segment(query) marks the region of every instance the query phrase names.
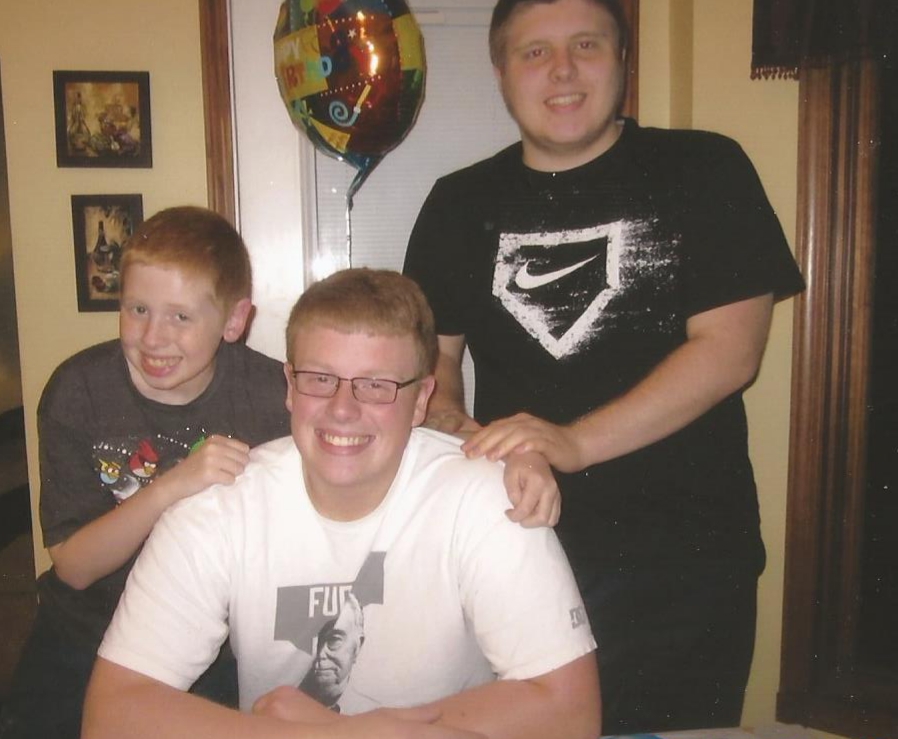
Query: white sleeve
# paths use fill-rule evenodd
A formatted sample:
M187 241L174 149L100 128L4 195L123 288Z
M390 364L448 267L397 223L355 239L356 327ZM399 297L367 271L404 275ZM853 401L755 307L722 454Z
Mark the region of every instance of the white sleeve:
M503 513L508 504L502 488L502 499L497 509L493 490L472 491L467 495L460 511L456 533L456 550L463 607L481 648L496 674L502 679L528 679L552 671L594 650L596 646L581 598L567 559L553 530L548 528L526 529L508 520Z
M129 576L124 592L98 652L103 658L182 690L187 690L215 658L227 635L229 583L227 564L232 557L213 488L169 509L156 524Z

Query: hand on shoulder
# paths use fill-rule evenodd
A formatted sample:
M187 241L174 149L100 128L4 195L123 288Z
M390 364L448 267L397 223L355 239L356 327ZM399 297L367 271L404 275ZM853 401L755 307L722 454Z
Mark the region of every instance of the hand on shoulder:
M575 431L572 427L555 424L525 413L519 413L513 416L495 421L472 435L462 446L463 451L471 458L484 456L491 460L506 459L511 453L537 452L544 456L551 466L563 472L575 472L587 466L578 445Z
M213 434L192 450L188 457L161 475L150 486L158 493L162 493L169 499L168 505L195 494L215 484L232 484L245 468L249 460L250 447L241 440Z
M428 428L457 436L461 438L467 438L476 431L482 428L479 423L462 411L452 408L443 409L429 409L426 420L423 425Z
M507 513L508 519L527 528L546 526L553 527L559 522L561 508L561 494L550 466L545 458L537 452L511 453L505 460L504 484L512 507Z

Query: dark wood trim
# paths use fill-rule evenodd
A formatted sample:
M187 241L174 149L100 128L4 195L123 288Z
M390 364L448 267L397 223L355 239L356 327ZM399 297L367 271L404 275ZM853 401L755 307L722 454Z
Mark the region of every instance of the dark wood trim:
M624 115L638 120L638 98L639 86L638 82L639 56L639 0L623 0L622 4L630 26L630 44L627 59L627 85L624 102L623 111Z
M869 61L802 71L800 87L797 257L807 280L807 291L797 299L794 333L789 488L787 514L782 666L776 718L860 739L898 737L898 685L886 677L865 673L856 652L860 547L864 513L868 379L874 275L879 84L876 63Z
M232 224L236 224L235 168L234 164L229 41L230 31L227 0L199 0L200 32L207 166L208 206L228 219Z

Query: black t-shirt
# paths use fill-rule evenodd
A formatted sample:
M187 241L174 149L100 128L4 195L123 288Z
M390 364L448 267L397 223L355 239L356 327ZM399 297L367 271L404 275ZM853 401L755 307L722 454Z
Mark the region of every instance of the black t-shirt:
M520 144L438 181L424 204L410 240L404 271L421 284L435 312L438 334L465 335L476 369L475 416L482 424L524 410L557 423L567 423L629 390L686 339L686 321L698 312L770 292L781 298L802 289L802 281L783 234L752 165L736 143L714 133L642 129L630 120L610 151L577 169L556 173L537 172L523 165ZM758 571L763 565L755 490L747 451L746 424L740 395L735 395L683 430L647 448L573 475L558 475L564 498L559 532L576 569L583 560L593 569L612 571L680 561L726 559Z
M240 344L222 343L217 355L214 377L200 397L185 405L168 405L145 398L133 387L118 339L85 349L64 362L54 373L44 391L38 409L41 484L40 511L45 546L55 545L103 514L186 457L192 448L212 434L232 436L252 446L289 434L289 415L285 408L286 384L281 363ZM40 578L39 591L42 603L75 638L99 643L120 596L135 556L124 566L80 592L65 585L51 569Z

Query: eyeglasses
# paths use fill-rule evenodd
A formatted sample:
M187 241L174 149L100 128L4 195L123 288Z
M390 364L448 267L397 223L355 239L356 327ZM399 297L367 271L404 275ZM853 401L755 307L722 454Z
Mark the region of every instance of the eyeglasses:
M398 391L417 382L421 378L416 378L403 382L383 379L359 377L353 378L345 378L332 374L313 371L292 370L294 387L297 392L304 395L321 398L330 398L336 395L341 382L350 382L354 398L361 403L374 404L390 404L396 401Z

